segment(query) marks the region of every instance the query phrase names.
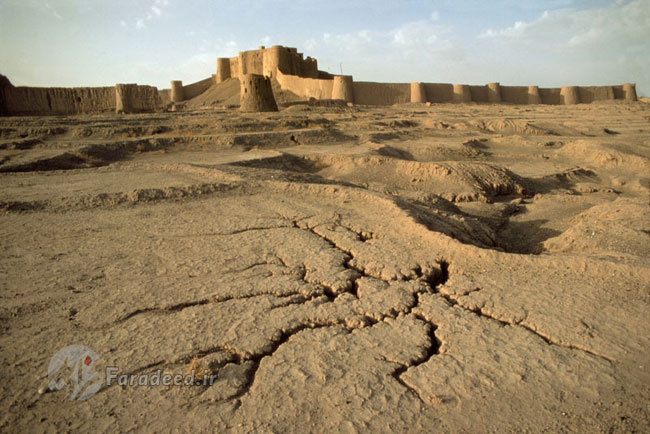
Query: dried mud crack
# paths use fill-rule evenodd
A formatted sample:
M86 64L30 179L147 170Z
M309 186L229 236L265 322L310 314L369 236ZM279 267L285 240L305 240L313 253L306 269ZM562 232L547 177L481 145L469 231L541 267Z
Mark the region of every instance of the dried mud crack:
M612 101L577 106L408 104L389 107L298 104L267 114L245 114L219 106L155 114L1 118L0 123L0 232L1 342L3 366L13 380L0 383L0 431L84 432L113 430L128 432L476 432L647 432L650 418L647 363L650 344L648 283L650 279L648 197L648 104ZM105 387L86 402L69 402L68 389L38 394L48 376L48 362L60 349L79 344L97 354L96 372L115 365L126 376L198 373L194 387Z

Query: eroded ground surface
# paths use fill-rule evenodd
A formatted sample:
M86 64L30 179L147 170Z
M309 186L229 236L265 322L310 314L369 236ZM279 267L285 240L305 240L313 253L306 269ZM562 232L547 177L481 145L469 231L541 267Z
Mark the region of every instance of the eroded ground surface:
M6 431L86 432L90 431L381 432L649 432L650 406L650 104L619 102L568 107L464 105L330 108L294 106L275 114L245 115L233 110L215 109L150 115L25 118L0 119L0 220L1 430ZM87 401L68 400L70 388L47 392L49 360L62 346L82 344L97 352L92 368L102 374L108 365L129 374L206 372L215 377L212 386L124 387L106 384Z

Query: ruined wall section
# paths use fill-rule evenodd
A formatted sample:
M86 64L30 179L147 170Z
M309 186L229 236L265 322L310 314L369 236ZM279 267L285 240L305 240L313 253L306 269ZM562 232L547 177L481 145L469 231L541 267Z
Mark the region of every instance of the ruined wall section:
M0 76L0 115L65 115L109 112L116 111L119 99L118 94L118 88L124 85L117 85L109 87L61 88L52 88L13 86L6 77ZM155 111L162 107L161 99L157 88L150 86L128 85L129 87L126 105L136 112Z
M500 86L501 97L501 101L506 103L519 104L528 104L528 86Z
M157 88L153 86L140 85L134 84L115 84L115 99L116 97L115 110L118 113L139 113L156 111L162 109L162 105Z
M400 103L405 103L410 102L411 94L411 87L410 83L386 83L364 82L353 82L354 103L358 104L371 105L390 105Z
M307 98L326 99L332 99L333 83L333 79L326 79L304 78L293 75L285 74L280 71L278 71L275 78L279 83L281 88L292 92L299 96Z
M15 87L5 80L0 86L0 114L5 115L62 115L88 113L109 112L115 110L115 87L75 88L59 88Z
M434 102L447 103L452 102L454 93L452 84L442 83L423 83L428 102Z
M215 84L215 76L210 77L191 84L183 86L183 92L184 100L188 100L193 98L199 95L208 90L211 86Z
M562 88L539 88L535 86L502 86L496 82L483 86L441 83L417 83L419 97L413 100L413 83L392 83L358 82L352 81L352 102L365 105L388 105L413 102L448 103L464 103L471 102L484 103L535 104L559 105L619 99L635 100L636 94L633 85L568 87ZM283 73L278 70L276 78L281 87L305 98L328 99L342 98L336 91L335 79L327 79L305 78ZM571 97L566 98L567 89L572 89ZM424 102L422 98L422 89L424 93ZM350 101L348 96L345 100Z

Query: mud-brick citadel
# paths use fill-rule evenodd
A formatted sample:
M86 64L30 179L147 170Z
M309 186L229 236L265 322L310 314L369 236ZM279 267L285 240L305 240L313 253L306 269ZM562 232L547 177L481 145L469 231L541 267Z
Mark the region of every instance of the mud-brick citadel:
M170 89L158 89L152 86L132 84L118 84L109 87L55 88L13 86L7 77L0 75L0 115L59 115L108 112L127 113L149 112L174 109L212 89L222 86L232 86L233 80L239 80L240 106L242 110L251 111L277 110L273 89L293 93L298 99L339 100L352 104L369 105L389 105L403 103L488 103L568 105L605 100L637 101L635 85L630 83L608 86L568 86L557 88L540 88L536 86L506 86L495 83L480 85L434 83L386 83L355 81L352 76L334 75L319 70L316 59L304 56L294 48L272 46L241 52L237 57L216 59L216 74L188 86L177 80L171 81Z

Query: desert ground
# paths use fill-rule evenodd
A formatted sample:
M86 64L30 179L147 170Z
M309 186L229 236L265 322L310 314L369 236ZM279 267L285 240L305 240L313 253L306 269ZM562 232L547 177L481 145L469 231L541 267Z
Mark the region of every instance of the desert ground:
M570 106L407 104L388 107L302 104L283 106L278 113L243 114L222 98L221 104L196 102L179 111L136 115L95 115L0 118L0 260L1 432L426 432L625 433L650 432L650 103L615 101ZM94 370L103 374L108 366L130 375L198 373L197 384L161 386L105 384L88 400L70 400L70 389L50 389L47 365L58 350L74 343L95 351ZM209 374L213 385L200 383Z

